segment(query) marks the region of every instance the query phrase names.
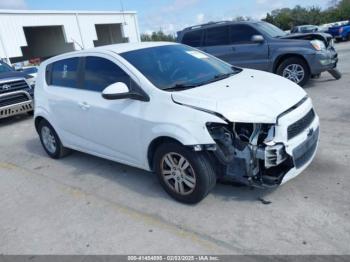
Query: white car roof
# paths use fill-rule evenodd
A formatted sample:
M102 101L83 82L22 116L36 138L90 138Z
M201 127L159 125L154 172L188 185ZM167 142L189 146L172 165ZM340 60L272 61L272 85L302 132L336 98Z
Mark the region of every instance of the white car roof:
M138 43L130 43L116 44L103 46L91 49L89 49L89 51L100 50L98 51L103 51L103 50L107 51L111 51L119 54L122 53L135 50L147 48L162 46L171 45L177 44L178 43L170 42L142 42Z
M84 55L84 53L95 52L93 51L100 52L113 52L119 54L126 52L131 51L147 48L162 46L171 45L179 45L178 43L172 42L142 42L138 43L129 43L117 44L109 45L88 49L77 51L70 52L59 55L56 56L44 61L42 64L45 66L46 65L59 60L71 57L74 57L74 55Z

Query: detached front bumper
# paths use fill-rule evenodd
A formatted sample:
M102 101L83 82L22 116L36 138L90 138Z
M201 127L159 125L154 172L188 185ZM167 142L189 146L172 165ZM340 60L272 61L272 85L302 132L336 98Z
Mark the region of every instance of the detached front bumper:
M307 59L310 67L311 73L312 74L314 75L336 68L338 61L338 55L334 48L332 47L326 50L317 52L313 55L308 55Z
M273 143L280 143L284 145L286 155L290 163L284 167L284 175L281 177L280 184L283 184L303 172L312 161L316 154L319 141L319 135L320 131L319 126L319 119L312 106L311 100L307 99L307 100L290 112L280 117L276 126L276 134ZM300 126L295 128L295 124L299 124Z
M310 98L305 98L297 105L290 110L280 115L276 124L269 129L269 133L266 138L259 137L262 133L257 126L254 131L252 136L251 142L243 142L236 139L231 139L226 128L226 136L219 132L212 132L213 137L218 143L216 151L212 151L224 168L224 178L252 186L261 187L276 187L290 180L300 174L312 161L316 154L319 138L319 119L314 110ZM259 142L252 143L254 140ZM261 139L265 139L263 143Z
M294 167L289 170L284 176L281 182L283 184L292 179L301 173L307 168L314 158L316 154L318 145L319 137L319 128L316 124L315 127L308 129L307 137L305 141L301 144L293 149L292 152L293 157ZM318 128L315 131L314 128Z
M0 94L0 119L12 116L29 112L33 111L34 106L33 105L33 98L32 96L29 92L22 90L20 91L12 92L10 93Z

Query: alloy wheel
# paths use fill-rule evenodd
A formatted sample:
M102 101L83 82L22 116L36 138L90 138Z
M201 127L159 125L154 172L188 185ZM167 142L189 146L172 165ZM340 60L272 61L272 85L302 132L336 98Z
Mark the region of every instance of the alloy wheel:
M56 152L57 146L56 140L49 127L45 126L43 126L41 130L41 135L43 143L45 147L49 152L53 154Z
M196 184L196 176L194 171L191 165L187 159L183 156L177 153L172 152L165 155L164 156L161 161L161 173L164 181L168 186L170 188L175 192L181 195L186 195L190 194L194 191Z
M289 64L283 71L283 77L284 77L298 84L304 79L305 75L305 71L303 67L301 65L297 64Z

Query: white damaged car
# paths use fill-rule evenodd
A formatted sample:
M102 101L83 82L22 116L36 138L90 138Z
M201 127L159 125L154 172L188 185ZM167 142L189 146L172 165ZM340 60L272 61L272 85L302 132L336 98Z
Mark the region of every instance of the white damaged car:
M319 119L313 108L311 100L302 88L287 79L268 73L234 67L214 57L185 45L170 43L136 43L107 46L64 54L47 60L40 66L35 89L35 126L45 151L53 158L61 158L73 149L156 173L162 186L176 200L187 203L196 203L203 199L214 187L218 179L222 178L258 187L276 187L298 175L309 165L316 153L319 134Z

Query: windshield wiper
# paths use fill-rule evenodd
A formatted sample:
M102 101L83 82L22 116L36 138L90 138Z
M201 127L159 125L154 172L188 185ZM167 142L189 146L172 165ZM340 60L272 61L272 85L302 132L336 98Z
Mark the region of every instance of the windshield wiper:
M193 88L204 85L214 82L222 80L227 78L240 72L242 70L234 67L232 67L232 72L219 74L215 75L214 78L208 81L198 83L194 84L176 84L173 86L162 90L171 91L180 91L188 89Z
M162 90L169 91L180 91L192 88L199 86L198 84L175 84L174 86L167 88L166 88Z
M240 71L236 70L238 71L233 71L229 73L226 73L215 75L214 78L201 84L202 85L211 83L225 79L229 77L238 73Z

